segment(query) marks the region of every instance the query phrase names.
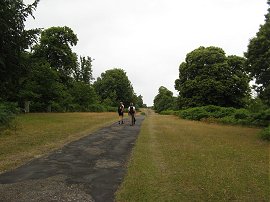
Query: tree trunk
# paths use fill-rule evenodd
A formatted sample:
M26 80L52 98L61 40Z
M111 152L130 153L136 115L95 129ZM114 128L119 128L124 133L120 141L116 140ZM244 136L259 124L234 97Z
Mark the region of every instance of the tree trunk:
M51 112L51 105L48 105L47 110L47 112Z
M24 104L24 111L25 113L29 113L30 111L30 101L25 101Z

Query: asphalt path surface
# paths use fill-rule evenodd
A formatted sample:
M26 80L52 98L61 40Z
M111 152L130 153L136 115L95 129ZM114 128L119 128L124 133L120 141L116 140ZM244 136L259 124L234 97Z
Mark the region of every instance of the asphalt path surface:
M14 170L4 173L0 175L0 201L7 202L20 202L37 201L41 202L60 201L81 201L86 202L94 201L98 202L100 201L105 202L114 201L114 194L122 181L126 172L127 165L130 154L140 130L141 124L145 117L141 116L136 116L136 125L130 126L129 120L125 120L124 124L115 123L112 125L99 130L81 139L66 145L62 148L42 157L35 159L20 167Z

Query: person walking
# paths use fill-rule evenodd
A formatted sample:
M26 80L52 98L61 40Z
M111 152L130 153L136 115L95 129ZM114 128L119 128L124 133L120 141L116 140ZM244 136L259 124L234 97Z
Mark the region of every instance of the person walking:
M135 123L136 121L135 117L136 111L135 105L134 107L133 103L130 103L130 106L128 108L128 112L131 117L131 125L132 127Z
M118 109L119 119L119 124L123 124L124 122L123 123L124 110L124 106L123 102L120 102Z

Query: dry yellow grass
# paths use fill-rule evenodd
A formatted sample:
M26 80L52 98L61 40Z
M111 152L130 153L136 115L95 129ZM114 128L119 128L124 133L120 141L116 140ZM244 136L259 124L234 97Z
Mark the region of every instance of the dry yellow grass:
M0 172L14 168L26 162L31 159L41 155L43 155L70 142L89 134L94 131L119 119L116 113L35 113L33 114L27 114L18 116L16 122L16 130L13 129L0 134Z
M117 193L117 201L227 201L231 200L236 201L269 201L269 143L260 140L257 135L260 129L243 127L227 126L191 121L182 120L174 116L165 116L155 115L150 111L146 119L143 124L141 132L136 144L128 169L128 173L121 187Z

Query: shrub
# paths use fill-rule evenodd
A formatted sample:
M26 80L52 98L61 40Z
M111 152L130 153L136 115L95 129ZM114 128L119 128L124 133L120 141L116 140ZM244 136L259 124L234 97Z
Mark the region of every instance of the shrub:
M196 108L191 108L184 110L180 111L179 116L184 119L199 120L201 120L203 118L208 118L210 116L208 112L202 107L194 107Z
M235 113L236 109L232 108L233 107L228 108L211 105L207 106L191 108L184 110L180 111L180 117L184 118L185 119L199 120L203 119L205 120L211 117L211 118L215 118L217 119L233 115Z
M264 140L270 141L270 126L269 126L263 130L262 131L260 134L260 137Z
M93 104L89 106L88 109L90 112L105 112L106 110L106 109L103 105L99 104Z
M226 107L222 107L212 105L201 107L207 111L209 115L209 117L220 118L222 118L227 116L231 116L235 111L236 109L231 107L227 108Z
M105 106L107 107L105 107L107 112L117 112L117 107Z
M252 124L258 126L263 126L265 127L269 125L270 123L270 109L267 109L267 110L259 112L260 113L254 113L250 115L252 116L250 116Z
M185 110L178 111L168 110L160 112L160 114L165 115L175 115L179 116L184 119L197 120L201 120L207 122L212 122L210 123L216 122L226 124L231 124L235 125L236 124L245 125L262 126L264 127L269 125L270 123L270 109L255 113L253 113L246 109L236 109L231 107L225 108L227 107L222 107L211 105L207 106L199 107L185 109Z
M234 118L237 119L245 119L249 117L250 116L250 112L248 110L244 109L237 109L234 114Z
M264 104L262 100L259 98L254 98L256 99L252 99L248 101L248 103L247 108L250 112L255 113L266 110L268 107L268 106Z
M59 103L53 102L51 106L52 112L64 112L65 110Z
M2 128L9 127L11 122L15 117L16 115L19 111L15 104L13 103L0 103L0 128Z

